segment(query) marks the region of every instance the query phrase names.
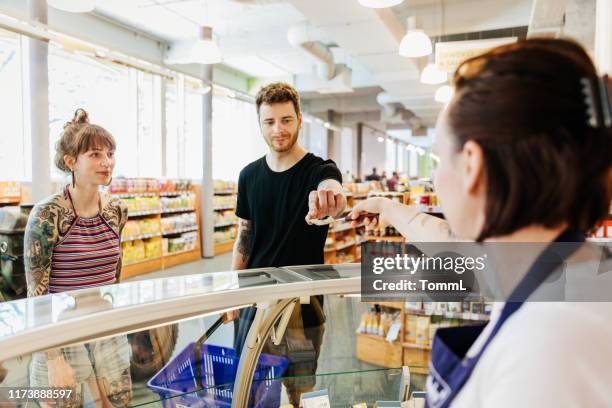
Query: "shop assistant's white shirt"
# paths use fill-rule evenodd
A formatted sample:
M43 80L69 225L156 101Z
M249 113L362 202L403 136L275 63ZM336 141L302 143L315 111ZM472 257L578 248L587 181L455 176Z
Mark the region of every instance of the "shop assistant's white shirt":
M612 303L527 302L507 320L482 356L469 379L450 406L454 408L493 407L497 408L566 407L612 407ZM504 303L495 303L490 322L467 354L472 356L480 349L499 316Z

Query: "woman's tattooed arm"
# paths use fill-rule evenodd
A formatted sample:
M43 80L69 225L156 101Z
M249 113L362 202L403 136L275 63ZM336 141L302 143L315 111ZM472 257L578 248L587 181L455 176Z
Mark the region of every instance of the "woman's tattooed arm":
M38 296L48 293L51 268L51 260L54 247L59 238L58 226L64 223L65 220L60 220L60 214L65 213L65 208L59 204L60 197L56 196L49 200L35 206L30 215L28 221L26 228L24 242L24 258L28 296Z

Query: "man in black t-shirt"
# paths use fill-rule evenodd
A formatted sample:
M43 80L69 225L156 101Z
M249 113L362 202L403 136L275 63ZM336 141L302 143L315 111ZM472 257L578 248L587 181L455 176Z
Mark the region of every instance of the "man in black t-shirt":
M346 205L346 199L341 184L343 176L333 161L325 160L306 151L297 141L302 122L298 92L288 84L274 83L263 88L257 93L256 104L261 131L270 151L263 157L247 165L240 173L238 184L238 197L236 213L239 218L238 234L234 247L232 262L232 270L312 264L322 264L324 260L324 246L329 226L315 226L311 221L329 216L335 217L341 215ZM322 310L323 297L312 297L310 305L304 305L294 313L297 318L289 325L303 326L302 346L304 339L311 340L317 355L322 338L324 318ZM253 307L241 311L235 339L236 350L240 352L254 315Z
M258 93L256 103L262 134L270 149L268 154L246 166L240 173L238 184L238 198L236 214L239 218L239 227L232 260L232 269L238 269L323 263L323 249L328 227L312 225L312 220L341 214L346 204L346 199L341 184L343 176L333 161L324 160L305 150L298 142L301 120L298 95L294 88L287 84L275 83L262 88Z

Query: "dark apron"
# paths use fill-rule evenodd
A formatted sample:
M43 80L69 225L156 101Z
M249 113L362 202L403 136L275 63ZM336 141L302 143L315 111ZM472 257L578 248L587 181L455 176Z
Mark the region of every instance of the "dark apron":
M433 408L448 408L469 378L482 355L508 318L518 310L526 299L570 256L580 247L585 238L582 233L566 230L553 242L573 242L577 244L551 250L551 246L547 247L537 259L509 297L510 301L505 304L500 316L486 341L480 351L474 357L466 357L467 353L486 325L438 329L433 341L429 375L426 386L427 393L426 400L426 407Z

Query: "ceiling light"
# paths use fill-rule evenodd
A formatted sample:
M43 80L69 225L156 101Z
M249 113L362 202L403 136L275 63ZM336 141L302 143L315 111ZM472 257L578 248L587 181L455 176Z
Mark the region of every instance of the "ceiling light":
M386 8L395 6L400 4L404 1L402 0L359 0L359 4L365 7L372 8Z
M324 126L325 128L329 129L330 127L330 123L326 122L325 121Z
M213 39L212 31L212 27L206 26L202 26L200 30L200 37L194 41L179 41L172 44L169 50L166 58L164 62L168 64L188 64L193 63L206 65L219 63L222 59L220 51Z
M377 138L377 140L379 143L383 143L384 142L384 138L380 136Z
M454 93L452 88L448 85L443 85L436 90L435 97L434 96L435 101L442 103L447 103L452 99L453 93Z
M400 44L399 51L399 55L407 57L414 58L426 56L432 54L432 46L430 38L427 35L422 29L420 24L420 20L413 16L408 18L407 31Z
M47 0L48 5L56 9L68 12L77 13L84 13L93 11L95 4L95 0Z
M418 148L417 146L416 151L419 156L421 156L425 154L425 150L419 147Z
M423 70L421 74L420 79L421 83L425 84L434 85L443 83L447 81L447 73L438 69L434 63L429 63Z

